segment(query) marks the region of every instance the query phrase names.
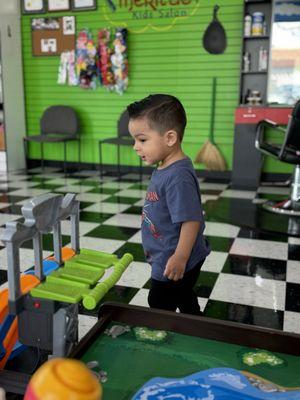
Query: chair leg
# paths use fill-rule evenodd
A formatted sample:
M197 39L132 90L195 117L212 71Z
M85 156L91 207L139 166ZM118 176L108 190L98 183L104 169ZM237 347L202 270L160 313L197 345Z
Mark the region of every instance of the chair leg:
M42 171L44 174L44 146L42 141L41 143L41 163Z
M118 177L120 180L121 175L120 170L120 146L118 143L117 148L117 164L118 162L117 167Z
M66 166L66 162L67 152L66 145L66 141L62 142L64 143L64 173L66 177L66 171L67 173Z
M142 184L142 173L143 175L142 166L142 160L143 159L139 158L139 177Z
M81 142L79 137L78 142L78 171L81 171Z
M25 164L26 172L28 172L28 144L26 140L24 139L23 138L24 152L25 160Z
M101 141L98 142L99 150L99 173L101 179L103 174L102 158L102 145Z

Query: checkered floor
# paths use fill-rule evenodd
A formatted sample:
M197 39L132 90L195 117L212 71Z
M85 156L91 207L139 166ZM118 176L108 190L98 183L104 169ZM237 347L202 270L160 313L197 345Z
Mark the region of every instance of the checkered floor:
M199 303L204 311L205 316L293 332L300 333L300 238L265 233L219 222L210 215L206 223L206 234L213 250L204 264L196 287ZM132 253L135 260L124 274L119 282L105 297L103 301L114 301L147 306L147 297L149 286L150 268L145 261L141 245L140 226L140 216L149 176L140 183L138 175L133 174L123 175L121 180L111 176L105 176L100 180L96 171L76 172L65 177L61 170L50 168L43 173L38 169L33 169L27 174L21 172L8 175L1 173L0 178L0 230L2 234L6 222L20 219L22 204L28 199L49 192L63 193L74 192L81 203L80 226L80 243L82 247L114 253L120 256L126 252ZM262 187L256 192L228 190L228 183L217 183L199 179L204 209L208 200L216 200L220 197L248 199L259 203L267 195L287 194L287 188ZM80 336L86 333L96 321L97 309L93 314L80 309ZM33 265L33 252L31 242L25 242L21 249L21 270L24 271ZM7 285L7 268L6 251L4 247L0 247L0 289ZM45 257L53 252L51 235L45 235L43 240ZM63 245L69 244L69 223L62 223Z

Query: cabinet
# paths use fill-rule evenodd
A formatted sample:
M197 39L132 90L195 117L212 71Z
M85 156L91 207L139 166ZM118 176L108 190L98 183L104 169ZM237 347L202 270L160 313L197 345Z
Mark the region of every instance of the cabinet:
M266 106L266 101L268 70L268 62L265 64L266 68L259 68L263 65L259 61L261 52L264 51L263 57L268 59L270 51L270 36L272 16L272 0L245 0L244 7L244 23L242 47L241 72L240 85L240 105ZM261 27L257 29L255 26L255 18L254 13L262 13L263 17L263 22ZM255 101L252 94L256 92L261 99L261 101ZM250 29L245 28L245 17L251 25ZM253 30L260 33L254 35ZM251 18L251 22L249 22L249 15Z
M16 0L11 0L0 4L0 58L2 81L2 91L3 109L0 118L4 121L5 134L3 137L5 144L7 167L8 171L23 169L25 165L23 138L26 134L25 115L25 108L23 84L22 54L20 24L20 2ZM3 142L2 147L5 147Z

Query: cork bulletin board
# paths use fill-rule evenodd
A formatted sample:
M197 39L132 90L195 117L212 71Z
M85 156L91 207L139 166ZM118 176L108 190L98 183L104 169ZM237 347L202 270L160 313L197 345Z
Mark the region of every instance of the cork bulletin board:
M32 42L32 51L34 56L55 56L60 54L65 51L70 51L75 49L75 16L63 16L65 17L41 18L34 18L31 20Z

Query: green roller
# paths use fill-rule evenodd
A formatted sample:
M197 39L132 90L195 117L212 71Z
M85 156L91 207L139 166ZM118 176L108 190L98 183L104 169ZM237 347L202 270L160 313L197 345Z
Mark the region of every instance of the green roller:
M95 308L99 302L108 291L117 281L128 266L133 260L133 256L127 252L115 265L115 270L112 275L104 281L100 283L83 298L83 305L86 309L91 310Z

